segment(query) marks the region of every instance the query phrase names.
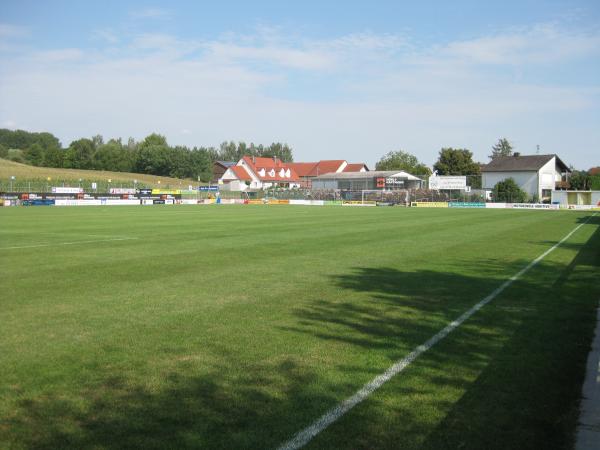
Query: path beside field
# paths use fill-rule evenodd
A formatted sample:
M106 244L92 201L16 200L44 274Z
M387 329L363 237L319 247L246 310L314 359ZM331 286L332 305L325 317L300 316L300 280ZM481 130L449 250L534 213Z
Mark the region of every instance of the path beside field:
M586 375L583 387L581 409L575 445L576 450L594 450L600 448L600 306L597 311L597 320L594 339L587 363Z

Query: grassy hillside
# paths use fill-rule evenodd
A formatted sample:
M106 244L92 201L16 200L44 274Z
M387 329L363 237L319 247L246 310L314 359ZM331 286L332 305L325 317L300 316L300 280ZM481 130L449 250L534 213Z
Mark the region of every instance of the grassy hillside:
M63 184L77 186L81 178L83 184L96 182L100 185L108 184L109 178L112 186L133 185L135 180L139 181L137 186L187 187L192 181L174 178L132 173L104 171L39 167L27 165L4 159L0 159L0 190L9 183L11 175L15 177L14 186L27 187L31 184L38 185L43 189L48 183L47 177L51 177L50 185Z

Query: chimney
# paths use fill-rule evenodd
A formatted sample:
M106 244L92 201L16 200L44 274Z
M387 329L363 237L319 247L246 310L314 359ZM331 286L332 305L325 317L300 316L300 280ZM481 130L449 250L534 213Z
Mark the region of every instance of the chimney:
M520 156L520 152L514 152L513 155L514 157L518 157Z
M252 157L253 164L256 164L256 159L254 155Z

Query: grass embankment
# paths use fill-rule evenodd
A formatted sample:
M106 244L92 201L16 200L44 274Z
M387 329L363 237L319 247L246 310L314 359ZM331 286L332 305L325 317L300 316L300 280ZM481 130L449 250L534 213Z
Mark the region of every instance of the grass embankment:
M425 341L537 257L589 216L583 212L259 206L207 207L0 208L0 268L2 275L2 326L0 330L0 448L274 448ZM596 216L562 245L430 351L309 444L308 448L433 448L568 448L572 443L582 379L600 297L600 216Z
M4 159L0 159L0 184L3 188L10 184L10 177L15 176L13 186L27 190L31 186L43 191L49 186L60 186L64 184L68 186L79 186L81 178L81 185L86 187L95 181L101 187L109 187L134 186L134 180L138 181L137 186L176 188L187 189L189 184L198 184L190 180L183 180L175 178L133 173L89 170L39 167L19 163ZM51 180L47 181L49 176Z

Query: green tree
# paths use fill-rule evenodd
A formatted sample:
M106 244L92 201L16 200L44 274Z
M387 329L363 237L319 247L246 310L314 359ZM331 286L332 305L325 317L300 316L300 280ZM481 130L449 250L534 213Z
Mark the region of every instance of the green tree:
M272 143L270 146L263 149L261 145L258 147L255 155L258 156L265 157L276 158L284 162L293 162L293 158L292 149L286 144L281 143ZM253 143L250 148L254 148Z
M493 160L498 157L507 156L511 156L513 153L513 147L510 143L506 138L501 138L492 148L492 154L488 157Z
M493 189L492 194L494 201L499 202L521 203L527 201L527 195L517 184L513 178L509 178L499 182L495 185Z
M8 156L8 148L4 145L0 143L0 158L2 158L6 159Z
M86 138L82 138L71 143L64 157L64 168L93 169L93 156L95 152L95 148L92 140Z
M45 151L44 156L43 162L42 164L46 167L50 167L59 168L63 167L63 163L64 151L57 147L50 147Z
M462 175L467 177L467 185L473 188L481 188L481 181L480 164L472 160L472 152L467 149L441 148L438 159L433 168L440 175Z
M151 134L144 139L138 146L136 153L134 165L134 171L140 173L144 173L164 176L168 176L171 168L171 164L169 159L170 153L166 138L157 134Z
M417 176L428 176L432 174L431 169L419 161L416 156L401 150L396 151L390 151L379 160L376 164L376 170L401 170Z
M586 172L582 171L573 171L569 179L569 184L571 189L578 190L590 190L592 183L592 179L590 175Z
M472 152L466 149L442 148L439 153L438 161L433 166L439 175L480 175L480 165L472 160Z
M35 143L30 146L24 151L24 156L27 163L36 166L41 166L44 158L44 150L40 144Z

